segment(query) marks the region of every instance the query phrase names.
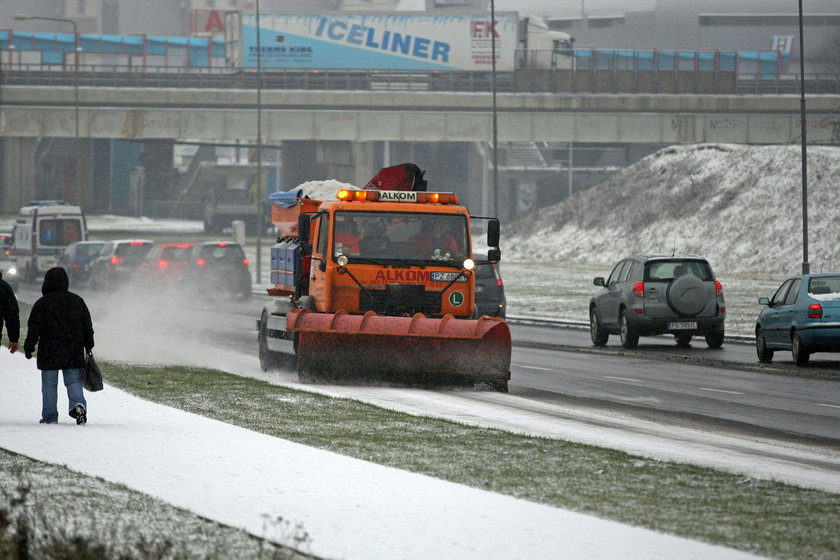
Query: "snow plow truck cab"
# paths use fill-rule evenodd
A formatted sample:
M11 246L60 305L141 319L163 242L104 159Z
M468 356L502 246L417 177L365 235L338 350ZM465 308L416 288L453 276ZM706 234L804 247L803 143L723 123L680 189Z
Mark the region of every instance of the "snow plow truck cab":
M475 282L471 232L482 224L487 236L487 263L500 260L498 219L472 217L454 193L426 191L421 171L411 163L382 169L364 189L340 188L324 183L307 183L292 191L272 195L272 220L279 233L277 244L271 249L271 298L257 322L260 363L264 370L280 367L296 368L301 381L459 384L473 384L506 391L510 373L511 338L508 326L502 318L475 317Z

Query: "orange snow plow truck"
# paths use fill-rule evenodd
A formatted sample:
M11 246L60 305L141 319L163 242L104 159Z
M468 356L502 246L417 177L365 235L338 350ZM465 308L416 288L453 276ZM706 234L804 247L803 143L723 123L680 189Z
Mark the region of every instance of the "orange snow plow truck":
M459 384L469 384L506 391L510 377L511 335L504 319L474 316L475 283L471 231L486 230L487 262L499 262L499 220L471 216L453 192L427 192L422 170L409 163L382 169L364 189L338 188L326 182L307 183L289 192L272 194L272 220L279 233L278 242L271 250L271 298L257 322L260 364L264 370L296 366L300 381Z

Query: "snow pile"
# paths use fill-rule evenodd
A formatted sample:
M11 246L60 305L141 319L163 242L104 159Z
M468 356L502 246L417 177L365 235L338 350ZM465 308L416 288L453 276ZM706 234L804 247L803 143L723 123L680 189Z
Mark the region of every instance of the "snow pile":
M105 214L86 217L88 230L92 232L121 231L143 233L143 232L156 233L162 231L177 233L200 233L204 231L203 224L200 220L172 219L155 219L148 217L131 217Z
M706 144L665 148L645 158L605 182L560 203L510 224L505 235L505 260L528 261L551 259L555 261L610 265L627 255L643 253L696 253L709 259L716 271L784 275L800 271L802 259L802 201L801 152L798 146L748 146L725 144ZM840 270L840 223L836 218L834 198L840 177L840 147L808 147L809 257L812 272Z
M337 200L336 195L340 189L359 190L356 186L333 179L321 180L309 181L301 184L293 190L302 190L302 197L307 197L316 200Z

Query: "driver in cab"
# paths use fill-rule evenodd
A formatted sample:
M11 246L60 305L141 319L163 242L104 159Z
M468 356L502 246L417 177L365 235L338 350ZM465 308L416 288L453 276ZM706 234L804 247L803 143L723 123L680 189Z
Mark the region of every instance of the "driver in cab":
M415 243L412 252L416 255L427 257L431 257L440 256L442 259L447 253L451 258L460 253L458 245L456 241L449 233L449 226L448 221L444 218L432 218L430 224L427 223L424 234L419 237Z

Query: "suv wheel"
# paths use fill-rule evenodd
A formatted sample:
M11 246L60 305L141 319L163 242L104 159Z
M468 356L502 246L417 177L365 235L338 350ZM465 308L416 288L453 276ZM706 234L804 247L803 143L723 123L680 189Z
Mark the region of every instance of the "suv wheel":
M591 339L594 345L600 347L606 346L609 338L609 333L601 324L596 307L592 307L590 311L590 331Z
M619 321L620 324L619 329L622 346L626 349L635 349L638 344L639 335L631 325L628 320L628 315L631 311L624 310L621 315Z
M723 345L725 332L722 327L705 335L705 339L708 347L714 349L719 348Z
M690 334L676 334L674 336L678 347L685 348L689 347L693 336Z
M763 329L759 328L756 332L756 351L759 362L764 363L770 363L772 360L774 355L774 351L768 348L763 332Z
M798 333L793 333L791 341L791 346L793 358L797 366L805 366L809 363L810 353L805 344L801 340Z

